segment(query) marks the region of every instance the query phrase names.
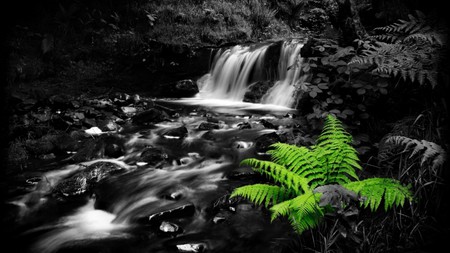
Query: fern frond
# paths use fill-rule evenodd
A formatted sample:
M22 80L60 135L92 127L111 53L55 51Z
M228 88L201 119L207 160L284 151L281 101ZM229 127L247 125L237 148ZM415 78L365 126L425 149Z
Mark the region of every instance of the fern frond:
M352 141L352 137L343 127L341 122L335 117L330 114L326 117L323 129L317 141L317 146L324 146L330 141L337 141L343 143L350 144Z
M363 200L362 204L364 207L368 207L373 211L377 210L384 197L384 206L385 212L393 206L403 206L406 199L407 200L412 201L413 197L409 186L405 186L401 185L399 181L393 179L387 178L372 178L364 180L352 182L348 183L342 186L363 196Z
M314 188L312 181L323 180L323 170L313 152L311 149L304 147L296 147L298 146L282 143L276 143L271 145L272 149L267 152L271 154L273 162L278 164L283 165L289 170L307 179L311 187Z
M320 198L321 194L309 192L290 200L282 202L274 206L270 209L272 213L271 218L272 221L281 216L288 216L289 220L296 231L300 234L305 230L313 228L317 226L324 215L324 211L322 209L319 205Z
M241 164L248 165L252 167L255 171L267 176L271 177L274 181L279 183L283 185L288 189L292 190L298 195L305 192L311 191L307 179L296 174L288 170L283 166L273 162L260 160L252 158L246 159L241 162Z
M432 169L438 168L442 166L446 160L446 153L442 147L436 143L424 140L418 140L410 138L403 136L390 136L385 142L404 147L403 152L411 152L409 159L417 155L421 154L421 158L420 165L423 166L426 164L431 164Z
M252 185L248 185L235 188L230 197L231 198L238 196L241 196L251 201L258 205L264 204L265 207L268 207L271 203L273 205L291 198L293 196L292 192L282 187L273 185L263 184L254 184Z

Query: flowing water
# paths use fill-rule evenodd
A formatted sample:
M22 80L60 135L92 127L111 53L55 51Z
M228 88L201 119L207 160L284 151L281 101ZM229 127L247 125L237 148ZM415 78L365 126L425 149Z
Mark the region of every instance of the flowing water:
M242 99L250 82L261 77L261 69L268 46L236 46L217 53L210 72L199 80L200 93L196 97L177 100L161 99L155 103L177 112L168 120L145 127L129 127L115 134L125 141L125 155L115 159L103 159L72 164L62 164L56 169L39 172L24 194L20 194L9 201L9 206L14 206L16 227L11 229L15 252L190 252L273 252L278 248L287 247L284 241L291 237L292 230L286 221L270 222L270 215L264 208L252 206L249 202L228 200L227 196L235 187L264 180L252 173L250 168L240 166L238 162L247 157L268 157L257 146L258 137L272 133L287 137L292 135L296 120L292 107L294 92L290 89L301 80L299 70L294 67L301 45L286 41L282 47L278 68L279 80L263 99L263 104L243 103ZM101 181L91 193L70 201L57 199L51 194L53 189L65 179L84 170L97 162L113 163L122 169L120 173L112 175ZM138 160L148 146L165 152L164 163L156 165ZM182 135L168 134L167 130L185 128L188 132ZM201 129L201 123L214 122L214 129ZM272 122L277 128L268 128L262 124L263 120ZM252 128L241 127L246 124Z

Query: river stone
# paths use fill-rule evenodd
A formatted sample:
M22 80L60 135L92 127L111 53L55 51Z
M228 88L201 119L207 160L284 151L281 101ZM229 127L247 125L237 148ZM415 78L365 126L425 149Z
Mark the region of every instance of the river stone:
M174 128L170 129L166 131L164 131L162 135L167 138L174 138L181 139L187 136L188 135L188 131L186 127L184 126L180 126L182 127Z
M250 129L252 128L250 123L248 122L241 122L243 123L239 123L237 124L238 128L242 130L243 129Z
M165 162L169 155L160 149L153 147L148 147L144 149L144 150L141 154L139 160L139 162L144 162L146 163L154 166L162 163Z
M114 163L104 162L98 162L92 164L83 170L68 178L63 180L58 184L57 184L53 190L53 192L56 196L64 199L68 197L75 197L80 196L91 193L97 184L102 180L113 174L118 173L124 169L118 165Z
M147 111L142 112L137 114L132 117L132 122L135 124L142 125L146 125L154 123L158 123L169 119L170 117L169 116L166 112L159 110L155 108L152 108Z
M176 245L177 248L179 252L194 252L192 253L204 252L205 248L206 250L206 245L203 243L188 243L184 244L180 244Z
M281 141L280 137L275 133L274 132L272 133L262 135L255 139L255 148L256 152L259 152L264 153L269 150L270 145Z
M195 82L189 79L185 79L187 80L181 80L176 83L175 88L176 93L178 93L182 96L186 96L189 97L194 95L198 93L199 91L198 87Z
M159 229L161 232L173 234L176 233L180 233L181 231L180 227L176 224L170 222L164 221L163 221L159 227Z
M273 129L277 130L278 128L279 127L275 125L268 121L264 119L260 120L260 122L264 127L269 129Z
M207 130L218 129L221 127L218 124L210 122L203 122L198 126L198 130Z

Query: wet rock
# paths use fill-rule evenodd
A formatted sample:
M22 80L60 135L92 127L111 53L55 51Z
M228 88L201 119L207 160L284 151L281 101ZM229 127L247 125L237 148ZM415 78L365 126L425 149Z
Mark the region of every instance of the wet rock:
M111 100L106 98L101 98L103 99L95 99L87 100L87 105L91 106L96 109L113 109L114 107L114 105Z
M93 164L92 164L80 172L67 179L63 180L58 184L57 184L53 190L53 193L58 197L64 199L68 197L75 197L80 196L91 193L97 184L102 180L113 174L123 171L123 168L118 165L114 163L104 162L98 162Z
M269 81L259 81L249 85L248 89L244 96L244 102L258 103L261 102L261 99L267 92L270 87L273 86L273 83Z
M123 147L116 143L107 143L105 146L104 151L104 155L107 157L113 158L117 158L123 155L124 155L124 151Z
M184 138L188 135L188 131L186 127L185 126L181 126L181 127L169 129L169 130L163 132L162 135L167 138L171 138L180 139Z
M121 109L122 112L129 117L130 117L136 114L137 113L137 109L135 107L129 106L122 106Z
M120 127L114 120L110 119L103 119L105 120L100 120L97 125L101 130L105 132L112 131L117 131L121 128Z
M204 243L188 243L184 244L180 244L176 245L176 249L177 248L179 252L191 252L195 253L204 252L206 249L206 244Z
M188 217L192 216L195 212L195 206L191 203L183 204L175 203L177 204L165 206L163 210L149 216L148 217L147 222L153 223L156 222L160 222L164 220L174 219L177 218Z
M170 222L164 221L163 221L159 227L159 229L161 232L170 234L181 233L182 231L180 227L176 224Z
M216 137L215 137L213 132L212 131L209 131L205 132L202 136L202 138L206 140L210 140L212 141L216 139Z
M134 124L143 125L149 125L149 124L161 122L169 119L170 118L168 114L163 111L153 108L150 109L150 110L139 113L132 117L132 121Z
M82 122L83 125L89 128L94 127L98 126L97 125L97 123L95 119L91 118L85 118Z
M238 128L242 130L243 129L250 129L252 128L250 123L248 122L241 122L243 123L239 123L237 124Z
M225 222L232 214L231 212L224 210L222 210L214 216L212 220L213 223L217 224Z
M246 212L247 212L253 209L253 205L251 204L243 203L241 203L237 205L235 209L237 213Z
M168 154L163 151L160 149L153 147L147 147L141 154L139 160L139 162L144 162L153 166L155 166L164 163L168 157Z
M116 158L121 156L125 153L124 140L120 136L103 134L95 139L90 138L83 140L78 144L81 148L78 149L76 153L71 158L72 161L77 162L81 162L90 160L95 159L108 157L111 158Z
M114 104L119 105L123 105L127 104L131 102L132 98L129 94L121 92L114 92L109 95L110 100L111 99Z
M189 79L185 79L187 80L182 80L177 82L175 86L176 90L180 95L185 96L191 97L199 92L198 87L195 82Z
M269 129L273 129L277 130L279 126L277 126L268 121L264 119L263 119L261 120L260 121L260 122L264 127Z
M209 122L203 122L198 126L198 130L207 130L218 129L221 127L218 124Z
M255 139L255 148L256 152L259 152L264 153L269 150L269 147L270 145L281 141L280 137L275 133L274 132L272 133L262 135Z
M246 181L252 179L258 179L260 176L260 174L254 171L251 167L246 166L244 167L240 167L228 173L227 177L228 179L237 180L242 180Z

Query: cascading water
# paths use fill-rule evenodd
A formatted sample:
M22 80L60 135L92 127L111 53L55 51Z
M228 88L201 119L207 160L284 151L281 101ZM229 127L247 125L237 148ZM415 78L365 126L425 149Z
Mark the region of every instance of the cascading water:
M263 69L264 58L268 45L263 46L253 50L248 46L240 46L238 45L217 54L214 59L212 67L210 72L198 80L199 91L199 97L204 98L225 99L235 101L242 101L244 97L249 81L252 79L252 75L257 76L257 72Z
M278 67L279 79L274 86L270 88L266 94L262 97L261 102L265 104L272 104L284 106L288 107L292 107L295 101L296 86L305 80L306 75L301 75L301 65L302 61L301 57L297 63L297 61L300 51L303 46L303 44L294 41L285 41L282 46L281 51Z
M210 72L197 81L200 93L196 97L202 99L218 99L237 102L242 102L247 91L250 85L256 81L263 80L264 66L267 50L272 45L268 44L252 50L251 46L237 46L223 51L219 51L214 58ZM267 92L261 99L262 104L291 108L295 102L296 90L296 86L303 81L306 77L301 74L301 59L297 62L298 57L303 44L296 40L291 40L282 42L281 52L279 57L277 70L278 74L278 80Z

